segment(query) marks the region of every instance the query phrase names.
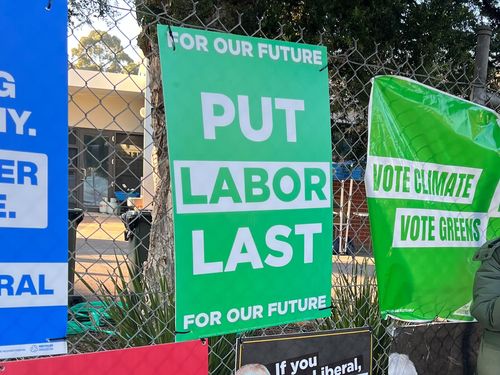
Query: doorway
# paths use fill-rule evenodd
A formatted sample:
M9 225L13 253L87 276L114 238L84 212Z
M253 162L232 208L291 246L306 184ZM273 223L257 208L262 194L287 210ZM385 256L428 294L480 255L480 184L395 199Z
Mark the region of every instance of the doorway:
M142 177L142 163L143 135L93 129L78 128L72 127L69 133L69 201L70 207L79 207L89 211L98 211L100 202L104 199L114 198L122 196L138 196L140 192L140 185Z
M112 136L100 132L97 134L83 131L81 134L84 147L82 155L83 189L83 206L89 209L98 209L100 203L104 198L109 199L113 173L112 151L113 149Z

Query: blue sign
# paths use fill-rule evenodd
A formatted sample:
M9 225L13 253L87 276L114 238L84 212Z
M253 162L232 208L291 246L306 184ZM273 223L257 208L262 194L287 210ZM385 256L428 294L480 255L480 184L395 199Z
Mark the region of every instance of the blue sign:
M68 217L67 126L67 2L54 0L48 8L47 0L28 1L0 1L0 34L0 64L0 359L66 353L67 291Z

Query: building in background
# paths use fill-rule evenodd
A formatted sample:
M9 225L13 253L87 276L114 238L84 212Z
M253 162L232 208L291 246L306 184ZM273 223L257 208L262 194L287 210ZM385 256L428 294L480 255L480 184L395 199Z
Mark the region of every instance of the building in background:
M69 92L69 207L79 207L91 211L98 211L99 203L104 199L115 198L119 201L128 196L139 196L141 192L141 182L143 174L144 122L143 118L146 80L145 76L74 69L70 69L68 78Z

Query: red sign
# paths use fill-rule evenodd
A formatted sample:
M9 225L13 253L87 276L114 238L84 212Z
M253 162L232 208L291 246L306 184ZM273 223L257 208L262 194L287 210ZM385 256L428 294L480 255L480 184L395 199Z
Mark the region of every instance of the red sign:
M0 362L0 374L5 375L33 375L37 374L50 375L122 375L126 374L147 375L208 375L208 344L198 340L188 342L139 347L126 349L39 359L5 362Z

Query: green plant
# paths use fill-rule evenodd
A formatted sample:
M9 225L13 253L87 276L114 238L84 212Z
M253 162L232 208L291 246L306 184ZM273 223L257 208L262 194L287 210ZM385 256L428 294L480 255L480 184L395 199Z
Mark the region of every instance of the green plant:
M224 375L232 375L235 363L235 356L236 334L228 334L230 335L217 336L209 338L209 345L210 349L209 358L209 368L211 374Z
M128 275L134 275L130 281L123 271L117 258L117 276L112 278L112 288L100 281L97 291L81 277L80 278L85 285L106 307L100 321L105 322L103 327L98 328L98 333L104 333L113 336L105 340L101 334L91 337L99 337L99 341L84 340L86 344L91 346L95 350L102 348L104 343L107 349L131 347L174 342L175 322L175 311L174 294L168 290L167 278L162 275L158 275L159 289L152 289L141 275L129 261L125 261L125 265ZM208 341L210 350L209 355L209 363L210 373L224 375L230 375L234 366L236 334L212 337Z
M126 261L125 265L129 275L136 275L130 280L118 265L116 277L112 277L112 288L101 282L97 291L81 277L82 281L93 294L97 296L102 304L106 307L101 320L105 325L99 329L94 341L85 340L86 344L92 345L94 350L131 347L173 342L175 329L175 307L173 295L167 288L167 277L159 276L159 289L153 289L144 280L141 274L136 272L135 266ZM388 353L390 342L389 336L386 332L387 322L382 320L379 309L376 282L369 263L367 259L360 263L340 264L332 290L332 315L328 318L320 321L320 329L336 329L368 326L372 328L373 339L373 374L385 374L387 367ZM236 334L211 337L208 342L210 348L209 361L210 374L230 375L234 367Z
M138 346L174 342L175 320L175 311L173 298L167 287L167 281L165 277L159 276L159 289L153 289L145 282L143 277L135 271L135 266L126 261L125 265L129 275L136 275L129 280L123 271L117 259L117 270L118 274L114 277L110 276L113 288L111 288L103 282L99 282L99 289L95 290L82 278L83 282L87 287L106 307L105 326L103 330L112 331L115 339L114 341L118 347Z
M366 257L360 264L354 257L352 263L347 264L338 262L338 272L332 288L332 315L320 322L320 328L328 330L333 329L351 328L360 327L370 327L372 331L373 343L373 355L372 362L374 374L385 374L388 363L388 356L390 341L390 337L387 333L388 321L382 320L378 302L378 292L375 275L371 270L372 267Z

